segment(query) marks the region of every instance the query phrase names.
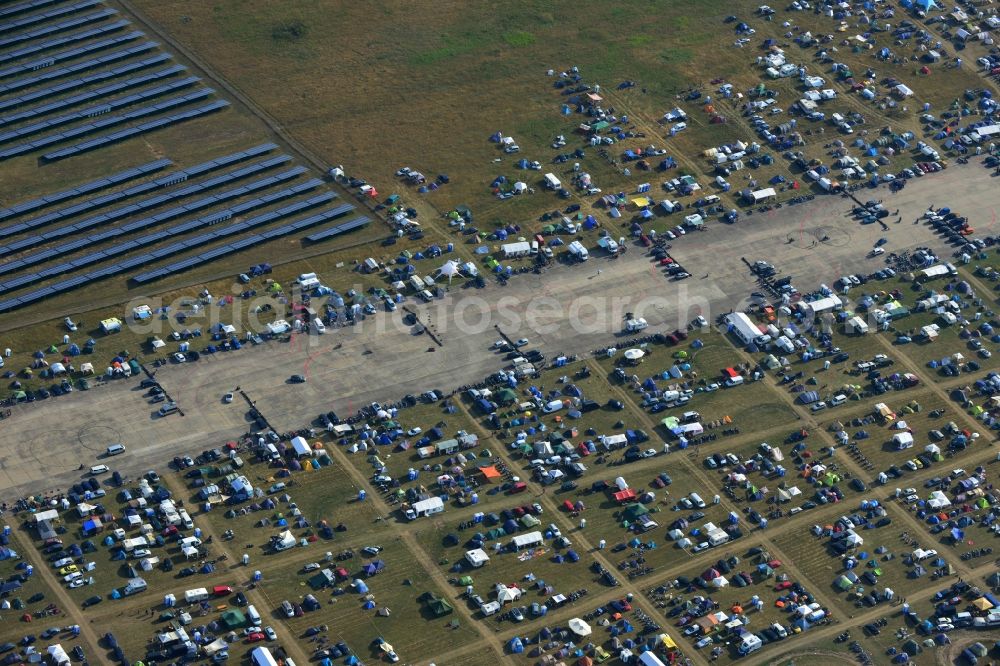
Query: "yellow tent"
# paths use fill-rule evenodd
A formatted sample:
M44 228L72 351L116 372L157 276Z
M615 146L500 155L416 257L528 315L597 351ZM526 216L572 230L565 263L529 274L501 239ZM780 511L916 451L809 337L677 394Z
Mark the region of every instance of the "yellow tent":
M648 207L650 204L650 200L646 197L635 197L631 202L635 207L640 208Z
M994 606L989 600L984 597L980 597L972 602L974 607L978 610L983 611L988 610Z

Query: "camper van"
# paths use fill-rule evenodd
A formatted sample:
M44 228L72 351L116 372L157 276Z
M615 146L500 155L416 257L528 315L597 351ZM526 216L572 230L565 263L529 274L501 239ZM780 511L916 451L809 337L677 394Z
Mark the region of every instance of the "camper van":
M573 241L568 246L568 252L579 261L586 261L589 257L589 253L586 247L579 241Z
M313 330L316 334L321 335L325 334L326 330L325 324L323 322L319 317L315 317L312 322L312 326Z
M255 606L251 604L247 608L246 615L252 625L259 626L261 622L261 617Z
M544 174L544 182L546 188L555 191L561 189L561 182L552 172Z

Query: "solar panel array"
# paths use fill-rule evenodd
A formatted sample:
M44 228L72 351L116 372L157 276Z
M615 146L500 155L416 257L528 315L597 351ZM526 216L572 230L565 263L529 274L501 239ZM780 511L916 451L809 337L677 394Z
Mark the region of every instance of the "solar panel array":
M60 7L44 12L16 19L11 20L6 23L0 24L0 33L7 32L46 21L69 14L92 8L99 3L99 0L83 0L73 4Z
M32 140L28 142L0 150L0 161L90 134L98 130L112 127L202 100L214 94L214 89L203 88L193 92L132 110L118 115L104 116L91 122L75 126L67 130ZM110 111L110 107L106 106L90 115L97 116ZM44 159L51 159L47 155Z
M178 172L174 172L148 182L139 184L118 192L112 193L91 201L100 201L82 210L65 209L60 212L59 219L156 189L179 183L190 178L263 155L277 148L277 144L265 143L247 150L214 159ZM18 204L7 208L0 209L0 221L15 218L55 204L99 191L161 170L173 163L167 159L161 159L77 187ZM0 228L0 237L15 234L27 229ZM30 229L41 225L30 220L26 223ZM55 220L45 220L45 224Z
M141 91L124 97L116 98L98 106L91 106L72 113L27 125L5 132L0 132L0 143L4 143L73 122L87 119L113 110L158 97L191 86L200 81L199 77L188 77Z
M31 200L5 208L0 208L0 221L15 218L55 204L115 186L158 171L172 164L169 159L159 159L149 163L122 171L107 177L95 180L80 186Z
M344 223L336 225L309 235L305 237L308 242L317 242L331 238L356 229L362 227L370 222L370 218L363 216L359 216Z
M96 99L168 78L184 71L184 67L180 65L174 65L167 68L87 91L28 109L5 117L0 117L0 127L41 116L52 112L71 107L84 102Z
M312 179L302 183L255 198L223 210L136 238L123 238L112 247L83 256L0 283L0 293L6 293L43 279L75 271L85 266L101 263L108 259L128 253L140 248L161 242L171 237L182 235L202 227L211 226L227 221L235 216L300 195L322 185L322 180ZM78 239L59 247L56 256L65 255L93 244L123 237L141 229L148 229L169 218L158 215L140 220L102 234ZM184 240L154 251L156 258L161 258L211 242L219 231ZM331 200L334 195L330 194L316 205ZM170 217L182 216L185 211L182 206L179 214Z
M192 267L247 248L342 216L355 208L350 204L342 204L336 207L300 219L286 225L247 236L243 236L238 240L228 244L219 246L201 254L187 258L160 268L133 276L132 280L140 284L147 283L169 275L182 272ZM245 232L255 227L272 222L283 216L282 212L298 205L293 204L286 208L251 219L216 232L216 239ZM6 302L0 304L0 312L4 311ZM325 195L317 195L315 199Z
M37 9L54 3L61 0L30 0L27 2L20 3L13 5L9 5L0 9L0 18L6 17L20 13Z
M123 35L88 43L82 46L52 54L42 59L16 65L0 70L0 79L39 70L67 60L71 60L94 52L125 44L145 36L144 32L134 31Z
M303 167L295 167L285 172L191 202L187 202L164 211L94 235L74 240L67 245L51 248L30 256L0 265L0 274L12 272L52 259L59 258L68 253L97 243L109 241L122 235L135 232L221 203L235 199L297 177L307 170ZM97 216L76 224L55 229L37 236L27 237L0 249L0 253L6 254L50 241L56 240L104 223L112 216L122 217L133 214L138 203L112 212L104 216Z
M215 100L205 105L165 117L158 118L145 122L133 127L121 130L76 144L72 146L49 153L44 154L41 159L48 163L87 152L148 132L212 113L227 108L230 103L224 100Z
M26 46L0 55L0 63L14 60L78 42L112 33L130 26L130 22L126 20L118 20L113 22L68 35L61 36L50 40Z
M192 195L204 193L218 187L272 168L290 160L289 156L281 156L250 165L216 177L144 199L129 205L107 211L73 223L47 231L35 233L0 247L0 255L5 255L116 221ZM40 222L30 220L24 223L36 229L52 221L50 218ZM187 178L173 179L174 174L169 174L161 180L175 184L181 182ZM156 188L143 183L144 192ZM277 181L272 178L266 185L272 185L286 178ZM71 210L70 215L61 216L66 217L78 214L79 210ZM120 200L133 195L129 195L115 199ZM0 269L0 273L9 271Z
M31 102L72 91L100 81L108 80L170 61L171 57L167 54L161 53L144 59L127 63L111 69L60 83L50 87L25 93L17 97L0 100L0 111L14 107L18 107Z
M193 267L272 239L340 217L354 209L351 204L343 204L334 208L322 211L280 227L249 236L244 236L233 242L210 249L195 256L189 257L164 267L135 276L133 280L139 283L149 282L168 275L185 271ZM121 262L101 268L95 271L78 275L18 296L0 302L0 312L6 312L38 301L51 295L64 293L69 290L139 267L179 251L175 246L168 246L149 253L131 257ZM281 208L184 242L198 242L202 244L245 232L253 228L274 222L322 204L333 198L332 193L324 193L286 205Z
M0 48L54 34L87 24L99 21L117 14L116 10L106 8L99 11L75 17L65 21L30 31L13 35L0 39Z
M88 60L71 64L60 68L42 70L38 75L15 80L0 86L0 94L11 92L36 85L44 81L52 80L93 69L147 52L158 47L158 43L149 41L132 47L107 54Z

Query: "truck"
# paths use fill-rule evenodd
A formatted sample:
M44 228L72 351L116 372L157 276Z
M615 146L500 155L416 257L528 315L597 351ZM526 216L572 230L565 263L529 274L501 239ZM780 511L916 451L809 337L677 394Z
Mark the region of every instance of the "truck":
M614 254L618 252L619 248L619 244L614 239L609 236L604 236L599 239L598 243L601 247L606 249L609 253Z
M648 323L646 319L640 317L626 320L624 328L626 332L635 332L643 330L648 327Z
M569 254L579 261L586 261L589 257L589 253L586 247L579 241L573 241L567 247Z
M443 501L438 497L433 497L415 502L410 506L403 508L404 516L411 521L423 516L429 516L444 512L444 508Z

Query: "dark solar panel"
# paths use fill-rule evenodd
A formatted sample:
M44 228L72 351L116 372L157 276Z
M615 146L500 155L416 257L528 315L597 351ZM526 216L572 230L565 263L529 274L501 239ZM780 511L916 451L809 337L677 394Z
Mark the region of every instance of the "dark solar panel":
M89 107L64 115L22 126L6 132L0 132L0 143L4 143L73 122L88 119L100 113L105 113L115 109L125 107L183 89L201 81L196 77L187 77L122 97L111 100L100 106L94 107Z
M117 14L116 10L106 8L96 12L74 17L62 22L37 28L29 31L8 36L0 39L0 48L53 34L98 21Z
M157 42L145 42L138 45L104 55L88 60L53 69L44 69L34 76L14 80L0 86L0 94L7 93L38 85L43 82L66 77L78 73L83 72L147 52L158 47Z
M73 13L92 8L99 3L99 0L81 0L80 2L55 8L39 13L10 20L5 23L0 24L0 33L6 32L45 22Z
M30 11L63 1L61 0L29 0L29 1L6 6L0 9L0 17L5 17L28 11Z
M109 34L131 26L130 22L125 20L119 20L111 23L99 26L49 40L30 45L0 54L0 63L11 61L37 54L45 51Z
M53 65L59 62L70 60L102 50L124 44L146 36L142 32L134 31L121 36L96 41L71 49L48 55L42 59L8 67L0 71L0 78L6 78L39 70Z
M13 218L90 192L102 190L162 169L173 164L169 159L159 159L139 167L125 170L108 177L95 180L83 185L22 203L6 208L0 209L0 220ZM5 235L0 230L0 236Z
M45 147L75 139L92 133L101 129L112 127L162 112L165 109L180 107L208 97L215 92L211 89L205 88L177 97L172 98L163 102L141 107L116 115L100 115L91 122L76 126L61 132L44 136L24 143L0 150L0 160L7 159L34 151ZM105 108L105 113L110 110Z
M314 242L319 242L356 229L370 222L370 218L362 215L347 222L314 233L305 237L307 241Z
M80 78L64 81L47 88L26 92L16 97L0 100L0 111L15 107L21 107L28 103L69 92L96 83L117 78L127 74L158 65L170 60L171 56L164 53L159 53L148 58L133 62L126 63L108 70L86 75Z
M168 68L137 77L114 83L31 108L6 116L0 117L0 127L13 123L26 120L71 107L84 102L101 98L164 79L185 71L184 67L180 65L175 65Z
M228 102L224 100L218 100L191 110L181 112L168 117L146 122L133 127L115 132L110 135L100 137L79 143L67 148L44 154L41 159L46 162L50 162L93 150L115 142L119 141L163 127L181 122L221 110L229 106Z

